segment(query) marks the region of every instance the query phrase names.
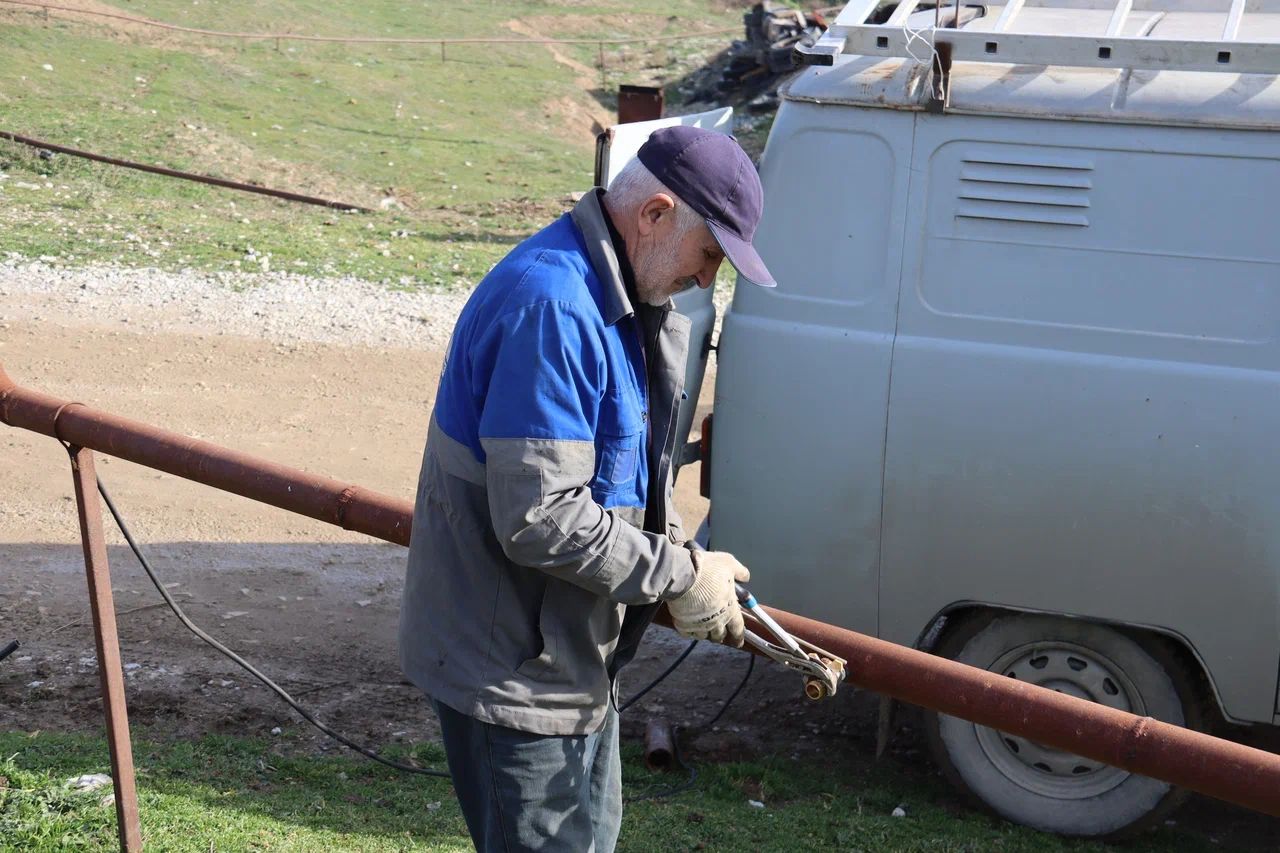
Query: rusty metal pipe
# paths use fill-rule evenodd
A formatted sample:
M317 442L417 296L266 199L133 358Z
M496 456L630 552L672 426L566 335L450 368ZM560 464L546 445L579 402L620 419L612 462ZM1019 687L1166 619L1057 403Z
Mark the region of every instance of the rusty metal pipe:
M71 450L71 460L91 608L113 783L118 837L121 851L129 853L142 850L137 794L114 603L92 450L74 446Z
M647 768L652 771L665 771L672 767L674 752L674 738L672 727L665 721L661 719L650 719L646 726L644 742L644 761Z
M0 130L0 138L38 149L43 149L124 168L246 192L302 203L337 209L369 213L373 210L358 205L315 197L289 191L274 189L266 187L117 158L52 143L6 131Z
M786 631L848 660L848 681L864 688L1146 776L1151 777L1275 816L1280 816L1280 755L1118 710L791 613L765 607Z
M871 690L1234 803L1280 817L1280 756L1147 718L1140 717L776 609L766 608L785 630L848 660L848 681ZM399 544L408 544L413 507L407 502L306 473L17 386L0 367L0 421L48 435ZM659 617L670 625L665 610Z

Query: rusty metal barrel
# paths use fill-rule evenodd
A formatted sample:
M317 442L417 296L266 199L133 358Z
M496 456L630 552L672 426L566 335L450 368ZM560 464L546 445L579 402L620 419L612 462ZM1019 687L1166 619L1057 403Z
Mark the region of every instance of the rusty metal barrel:
M1117 710L776 609L765 608L787 631L848 660L849 682L889 696L1266 813L1280 817L1280 755ZM402 545L409 543L412 514L411 503L328 478L315 475L15 385L0 366L0 422L23 428Z

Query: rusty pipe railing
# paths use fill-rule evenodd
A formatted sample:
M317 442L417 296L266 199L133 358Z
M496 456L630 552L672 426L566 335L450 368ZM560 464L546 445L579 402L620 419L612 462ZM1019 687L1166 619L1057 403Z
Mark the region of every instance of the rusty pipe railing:
M412 510L411 503L213 444L17 386L0 365L0 421L201 483L341 527L405 546L409 544Z
M871 690L1272 815L1280 816L1280 756L1148 718L1140 717L769 607L770 614L787 630L848 660L850 682ZM0 421L118 457L402 545L409 544L412 504L271 462L17 386L0 367Z

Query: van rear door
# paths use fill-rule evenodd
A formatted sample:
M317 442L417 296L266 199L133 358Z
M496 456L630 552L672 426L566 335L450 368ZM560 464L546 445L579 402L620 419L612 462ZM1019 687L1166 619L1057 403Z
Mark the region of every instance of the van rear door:
M708 112L612 126L597 137L595 185L607 188L609 183L635 155L651 133L659 128L682 125L729 133L732 126L732 108L723 108ZM680 448L687 441L706 369L715 317L715 309L712 299L714 285L706 289L694 288L675 297L676 309L691 319L689 357L686 367L685 388L688 399L681 405L677 426L676 447ZM678 450L672 464L677 471L681 462Z

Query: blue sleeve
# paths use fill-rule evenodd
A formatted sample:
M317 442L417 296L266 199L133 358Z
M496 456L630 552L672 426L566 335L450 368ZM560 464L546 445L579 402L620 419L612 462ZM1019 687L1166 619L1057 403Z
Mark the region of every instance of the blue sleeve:
M605 355L598 325L600 319L587 316L580 305L562 301L543 301L503 314L487 333L473 363L473 381L485 387L472 388L475 398L483 401L478 430L479 438L521 438L594 441L599 407L605 384Z

